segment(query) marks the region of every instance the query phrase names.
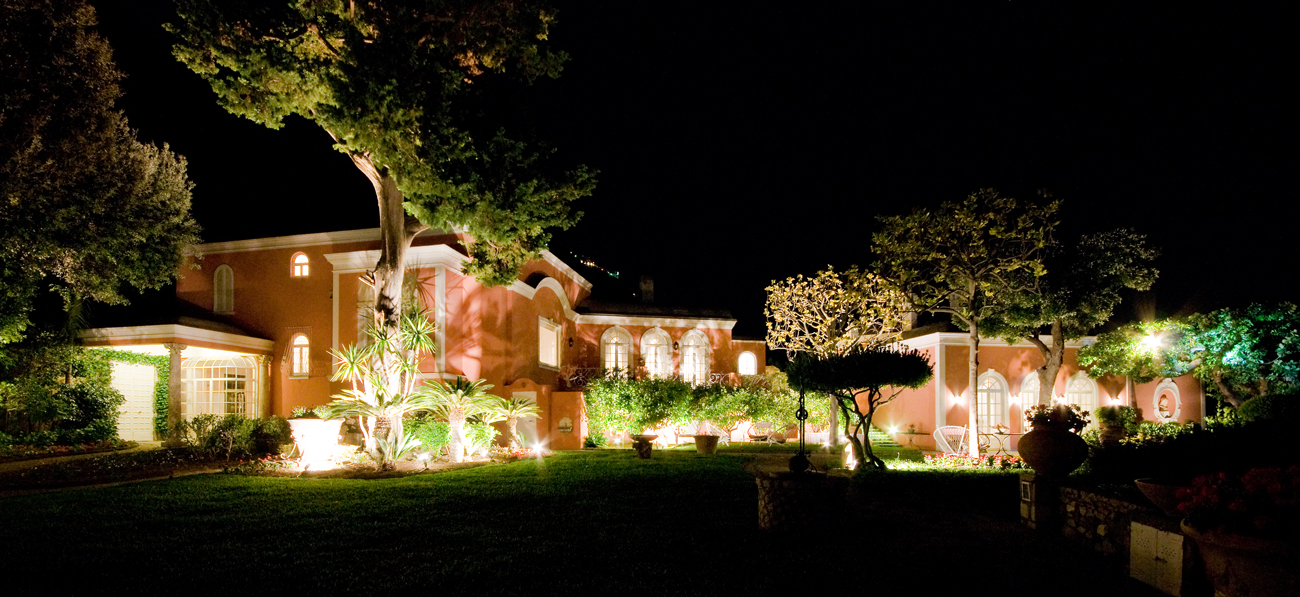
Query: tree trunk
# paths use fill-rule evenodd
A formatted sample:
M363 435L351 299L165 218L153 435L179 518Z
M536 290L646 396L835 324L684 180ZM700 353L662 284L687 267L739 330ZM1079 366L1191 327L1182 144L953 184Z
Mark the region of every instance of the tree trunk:
M969 349L968 364L968 387L970 394L968 405L968 437L969 455L979 457L978 424L978 364L979 334L978 321L972 320L969 325L968 345Z
M518 437L517 430L517 425L518 419L515 417L508 417L506 422L508 437L508 446L512 451L522 446L520 446L516 439Z
M452 409L448 414L448 419L450 430L449 446L448 447L450 463L460 463L464 461L465 451L464 428L466 418L464 413L456 409Z
M1055 381L1063 364L1064 346L1065 342L1063 330L1060 320L1055 320L1051 327L1052 346L1048 346L1036 336L1027 337L1040 351L1045 361L1045 365L1037 370L1040 386L1037 404L1050 405L1054 394Z

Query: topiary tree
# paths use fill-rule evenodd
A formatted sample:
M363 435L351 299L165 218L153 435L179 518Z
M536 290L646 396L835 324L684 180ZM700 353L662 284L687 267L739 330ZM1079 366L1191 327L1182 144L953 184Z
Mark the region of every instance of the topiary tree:
M923 387L932 379L933 373L928 357L917 351L876 348L853 351L846 354L821 357L806 353L801 354L791 361L788 373L791 386L801 390L821 392L834 397L845 421L845 432L853 446L854 458L861 463L860 469L885 470L885 462L873 454L870 441L866 439L874 415L878 408L892 401L905 389Z

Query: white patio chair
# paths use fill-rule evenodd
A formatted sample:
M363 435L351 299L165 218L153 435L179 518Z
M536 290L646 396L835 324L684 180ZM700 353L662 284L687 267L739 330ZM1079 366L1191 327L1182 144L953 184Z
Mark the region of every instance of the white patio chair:
M963 454L968 452L967 434L968 428L961 426L941 426L933 432L937 449L946 454Z
M755 442L764 442L769 444L773 443L772 436L774 432L772 423L766 422L755 422L747 431L747 435L750 441Z

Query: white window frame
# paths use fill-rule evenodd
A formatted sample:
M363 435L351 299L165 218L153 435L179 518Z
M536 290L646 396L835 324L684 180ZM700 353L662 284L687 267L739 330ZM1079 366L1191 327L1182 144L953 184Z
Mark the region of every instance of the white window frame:
M997 425L1007 426L1009 406L1008 402L1009 394L1009 385L1004 377L996 371L991 369L977 377L976 407L977 411L976 416L978 432L983 433L993 433Z
M740 375L757 375L757 359L755 354L750 351L744 351L739 356L737 362L737 373Z
M619 326L612 326L603 333L600 340L600 348L601 368L603 372L612 372L616 367L621 375L626 376L631 372L633 355L631 334L625 329Z
M664 378L672 376L672 340L668 333L661 328L655 327L643 333L641 337L641 354L648 375L653 378Z
M213 312L221 314L229 314L234 312L234 279L233 268L227 264L217 266L213 274L213 291L214 295Z
M1018 396L1022 408L1027 409L1037 404L1039 400L1041 385L1037 371L1031 371L1023 377L1020 383ZM1027 393L1028 390L1033 393Z
M291 338L290 345L290 378L306 378L310 376L310 339L305 333L298 333ZM302 342L298 342L301 338Z
M561 326L551 319L538 316L538 363L541 368L559 371L561 363L561 350L560 345ZM547 351L544 340L550 337L553 341L553 346L551 351ZM547 362L548 355L554 362ZM549 352L553 354L544 354Z
M254 419L262 414L262 403L259 391L261 384L260 367L253 357L240 355L229 357L185 359L181 365L182 375L181 415L188 420L200 414L241 414Z
M1082 410L1090 413L1090 422L1089 427L1094 427L1096 423L1096 411L1100 404L1100 394L1098 384L1081 371L1071 376L1067 382L1065 393L1065 404L1077 404Z
M709 337L699 329L693 329L682 335L679 345L681 354L681 365L680 370L682 379L694 385L709 383L710 374L711 348Z
M291 277L298 278L304 278L309 276L310 272L310 258L303 252L295 253L291 259Z

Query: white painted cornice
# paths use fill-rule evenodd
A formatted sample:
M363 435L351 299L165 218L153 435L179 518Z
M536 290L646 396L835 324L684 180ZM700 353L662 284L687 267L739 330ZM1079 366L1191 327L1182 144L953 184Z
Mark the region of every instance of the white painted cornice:
M937 345L950 346L967 346L969 334L962 332L935 332L930 334L899 341L905 345L913 349L933 347ZM982 338L980 340L980 346L1001 347L1035 347L1035 345L1026 340L1009 344L1003 338ZM1082 338L1066 341L1065 346L1069 348L1081 348L1092 344L1096 338L1092 336L1087 336ZM1039 339L1046 345L1051 346L1053 342L1050 335L1040 335Z
M713 329L731 330L737 322L733 319L721 319L677 317L637 316L605 314L579 314L574 322L580 324L661 327Z
M556 279L548 276L540 281L535 288L519 280L514 281L508 288L512 291L530 300L533 300L537 291L543 288L548 288L557 296L561 303L566 318L572 321L576 319L578 315L572 308L568 298L561 285Z
M560 270L563 273L571 278L588 291L592 290L592 284L588 281L575 270L561 260L547 249L541 252L543 260Z
M273 237L201 244L195 245L188 250L186 254L212 254L245 252L272 249L284 249L358 242L379 241L381 237L379 228L363 229ZM439 229L430 228L422 232L417 236L441 235L447 233Z
M185 343L203 342L267 353L273 353L274 342L270 340L176 324L162 324L164 325L136 326L87 329L79 334L80 338L89 343L108 345L115 343L152 344L166 341Z
M408 268L426 268L442 265L460 273L462 264L469 259L448 245L438 243L437 245L415 246L408 249L406 255L406 264ZM325 258L332 264L335 273L358 273L373 270L379 259L381 250L369 250L326 254Z

